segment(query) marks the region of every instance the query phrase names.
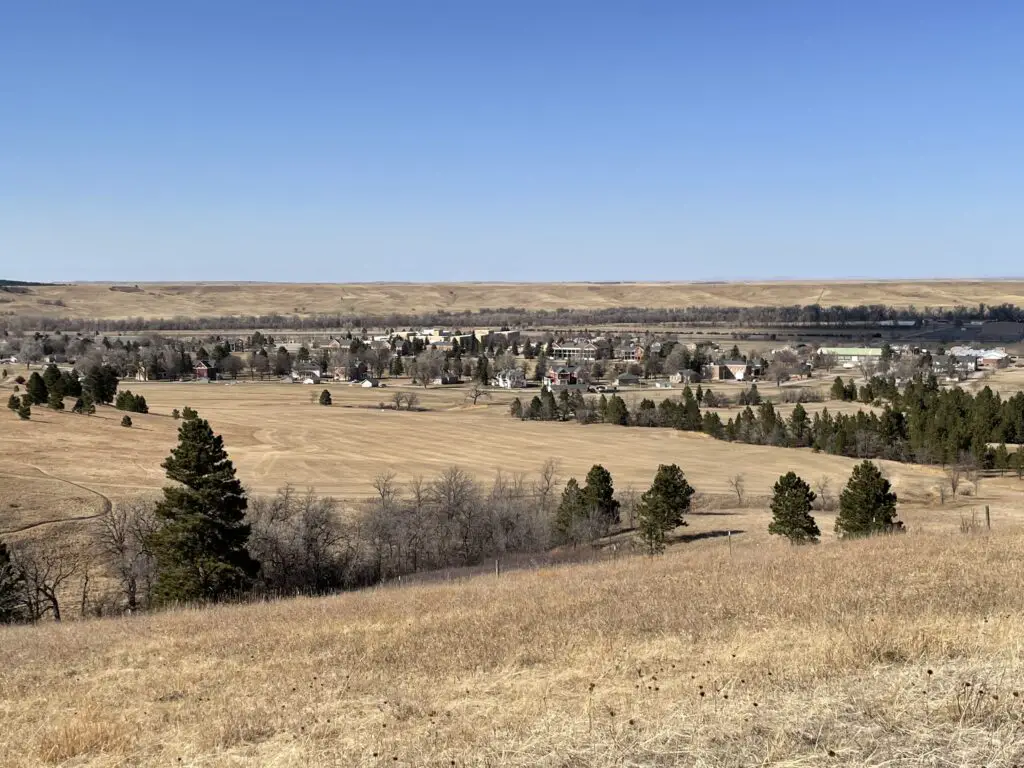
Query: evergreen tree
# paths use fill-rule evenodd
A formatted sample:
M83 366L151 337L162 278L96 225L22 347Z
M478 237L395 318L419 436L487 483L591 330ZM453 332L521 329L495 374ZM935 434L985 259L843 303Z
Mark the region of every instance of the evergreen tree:
M597 519L605 530L611 526L619 523L620 519L619 510L620 504L614 497L614 489L611 475L602 465L594 464L588 473L583 491L584 499L587 510Z
M482 385L486 386L490 383L489 360L485 355L481 355L477 361L476 378Z
M897 496L891 489L891 485L872 462L865 461L855 467L849 481L840 496L840 511L835 524L835 531L841 538L864 536L902 530L903 524L896 519Z
M171 415L174 420L178 420L181 418L181 414L179 410L180 409L175 408L173 409L172 410Z
M623 399L617 395L613 395L608 399L605 417L605 422L625 426L629 424L629 411Z
M570 478L565 487L562 496L553 524L555 544L563 544L570 541L577 521L586 515L586 504L583 492L580 488L575 478Z
M684 524L683 515L689 510L694 489L687 482L681 469L676 464L659 466L652 485L641 497L637 512L637 525L639 538L651 555L664 551L666 533L676 527Z
M78 397L73 405L72 409L72 413L79 414L83 414L85 405L84 401L82 397Z
M813 517L810 513L815 496L806 482L791 471L775 482L771 507L773 518L768 528L770 534L786 536L792 543L816 543L820 536L820 531Z
M48 407L55 410L64 410L65 406L62 392L59 384L49 391L47 402Z
M19 408L21 403L21 399L16 395L12 394L9 398L7 405L9 409L16 412Z
M127 427L129 428L133 426L132 418L126 414L122 417L120 424L123 427Z
M792 412L789 422L789 429L794 445L798 447L802 447L807 445L809 440L809 420L805 409L800 403L796 403Z
M22 600L22 590L24 581L21 571L12 560L8 548L4 542L0 540L0 624L7 624L16 622L24 619Z
M42 405L47 403L49 393L45 382L38 372L33 372L27 382L26 387L26 392L31 405Z
M61 373L60 385L63 391L64 397L80 397L82 393L82 386L76 371L72 370L73 371Z
M513 400L510 406L510 413L512 417L519 418L523 418L523 406L521 400L517 397L513 399Z
M149 541L156 561L157 578L154 591L156 601L163 603L200 600L221 600L248 589L259 568L246 549L251 527L245 522L247 500L242 486L235 476L235 469L224 448L222 437L214 434L208 422L189 408L179 428L179 443L162 465L170 479L180 485L164 487L163 497L155 509L160 525Z
M327 406L332 406L332 397L330 392L326 388L320 393L318 401L320 405Z
M17 411L19 418L23 420L29 420L31 416L31 401L28 395L21 397L21 401Z
M48 391L61 387L62 381L61 372L55 364L51 363L44 370L42 377Z
M843 379L837 375L833 382L830 392L831 398L837 400L846 400L846 388Z
M113 402L118 386L118 374L111 366L105 364L94 368L86 375L82 385L83 391L88 393L94 403L101 403L108 404Z

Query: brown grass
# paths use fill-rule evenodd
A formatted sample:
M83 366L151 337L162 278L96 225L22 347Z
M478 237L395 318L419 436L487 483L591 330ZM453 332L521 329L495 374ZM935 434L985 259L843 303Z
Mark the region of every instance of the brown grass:
M926 281L794 281L727 283L386 283L343 284L203 283L141 283L137 292L112 291L110 282L33 287L29 294L3 294L2 312L52 317L103 318L202 316L279 313L286 314L342 313L349 314L425 313L440 310L458 311L511 306L538 309L575 308L596 309L627 306L679 308L698 305L721 306L871 304L928 307L1008 303L1024 304L1024 280L934 280ZM60 300L62 305L43 303Z
M42 765L503 766L793 766L830 765L1010 766L1024 759L1024 673L1021 662L1024 615L1024 533L1007 531L993 536L921 535L795 549L777 542L730 548L721 540L674 547L663 559L634 558L424 586L376 589L337 597L0 631L5 662L0 667L0 764L14 768Z
M728 494L727 478L740 471L745 474L748 493L765 495L780 474L797 467L809 480L829 475L835 489L847 478L853 460L798 450L724 443L699 434L670 430L518 421L508 416L509 393L496 393L492 400L469 406L463 389L416 389L427 412L382 411L373 406L389 399L394 387L374 390L328 384L336 403L330 409L309 402L323 387L261 383L234 384L126 383L122 386L145 395L152 413L134 416L131 430L119 427L121 412L103 407L94 418L37 407L28 423L4 413L4 450L0 456L0 483L37 481L77 499L87 500L90 490L114 498L161 488L165 480L160 465L176 442L177 423L169 415L172 409L191 405L221 434L244 484L253 492L271 492L289 482L348 499L371 496L373 475L390 469L406 480L419 473L428 477L456 464L485 480L497 473L535 472L548 457L560 460L562 477L583 476L593 463L602 463L611 471L619 487L647 488L659 463L680 463L700 492ZM937 470L909 465L885 464L894 483L906 496L924 496L941 475ZM674 393L656 390L648 394L659 399ZM625 394L627 401L642 396Z

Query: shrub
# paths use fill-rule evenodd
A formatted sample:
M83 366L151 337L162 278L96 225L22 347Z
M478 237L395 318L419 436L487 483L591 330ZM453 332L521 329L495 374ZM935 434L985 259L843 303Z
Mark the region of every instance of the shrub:
M132 427L133 423L131 417L127 414L122 417L120 424L123 427Z

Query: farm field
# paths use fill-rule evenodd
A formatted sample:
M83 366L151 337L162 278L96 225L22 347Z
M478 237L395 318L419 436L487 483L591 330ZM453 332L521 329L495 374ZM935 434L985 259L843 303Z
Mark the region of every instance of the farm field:
M1024 533L983 535L915 534L816 547L792 547L780 542L673 548L662 558L626 557L598 564L551 568L428 585L378 588L333 597L3 629L4 664L0 666L0 763L10 768L46 765L334 766L401 767L697 765L715 767L932 765L1009 767L1023 760L1021 636L1024 632L1024 570L1013 565L1024 555Z
M695 283L669 282L641 283L398 283L327 284L323 283L81 283L30 287L28 293L0 293L0 310L6 314L52 317L123 319L132 317L157 318L238 315L339 313L344 314L415 314L439 311L461 311L503 307L595 309L622 307L678 308L690 306L843 305L875 304L940 308L966 305L1011 303L1024 305L1024 280L934 280L926 281L803 281Z
M850 459L794 449L726 443L698 434L669 430L519 421L508 417L508 405L515 393L502 391L474 406L465 399L466 389L394 387L371 389L328 384L335 404L326 408L310 401L324 387L271 383L125 383L121 386L146 396L151 413L133 415L133 428L119 427L122 412L104 406L93 418L37 407L30 422L21 422L8 413L0 440L0 482L5 500L0 508L0 532L40 531L36 524L87 518L111 503L160 490L166 479L160 465L176 442L177 423L169 416L173 408L194 407L221 435L249 492L269 494L288 483L355 503L372 495L373 476L390 470L403 482L418 474L428 478L455 464L486 482L498 472L534 474L548 458L558 461L561 478L582 477L593 463L602 463L612 472L617 488L645 490L659 463L678 463L708 504L719 510L730 506L729 478L742 472L747 494L757 509L733 510L730 521L708 519L694 524L720 528L723 523L762 537L768 514L755 500L767 496L778 475L792 469L812 482L827 476L833 493L839 492L855 462ZM883 462L884 467L901 499L901 516L922 527L957 528L963 507L990 504L997 521L1017 521L1020 484L1015 478L988 478L980 496L936 509L935 488L944 480L938 468ZM381 410L377 405L397 392L417 392L423 412ZM810 403L806 409L857 410L857 403ZM626 399L669 396L670 390L623 393ZM830 536L831 523L823 520L822 529Z

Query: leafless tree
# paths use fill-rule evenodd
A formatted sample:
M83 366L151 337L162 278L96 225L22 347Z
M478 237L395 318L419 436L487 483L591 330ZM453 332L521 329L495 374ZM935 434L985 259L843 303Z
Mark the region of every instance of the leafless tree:
M432 349L422 353L416 357L416 378L425 388L432 381L441 374L445 360L444 354L438 350Z
M744 502L745 488L745 479L743 473L739 473L728 478L727 483L737 497L737 505L742 507Z
M946 477L954 499L956 498L958 491L964 472L964 468L961 464L957 463L949 466L946 470Z
M553 515L557 502L558 487L560 483L560 467L557 459L547 459L542 466L534 485L534 491L542 512L549 516Z
M154 576L154 563L147 543L157 526L153 505L145 500L116 505L99 519L96 534L98 549L118 581L126 610L131 613L148 604Z
M477 404L478 399L482 398L489 399L493 396L491 394L481 383L477 382L472 385L470 389L466 394L466 399L471 400L473 405Z
M405 403L406 401L406 409L410 411L419 404L420 398L418 394L414 392L406 393Z
M22 543L14 549L12 558L24 579L24 597L26 608L31 620L38 621L49 612L57 623L62 620L61 600L69 594L73 580L81 574L84 563L82 556L68 545L52 540L36 540Z
M835 501L831 491L831 480L827 475L823 475L815 482L815 490L818 502L821 510L826 511L831 510L834 506Z
M394 392L391 399L394 406L395 410L401 410L402 405L406 402L406 394L402 392Z
M616 493L620 502L620 512L621 518L625 527L631 529L635 527L637 510L640 502L640 493L634 486L630 485Z
M353 579L351 568L356 558L357 550L354 534L343 523L337 511L337 503L333 498L318 496L312 488L300 495L290 486L285 486L272 498L251 499L247 516L252 528L248 549L262 565L260 577L266 590L275 594L322 593L349 585Z

